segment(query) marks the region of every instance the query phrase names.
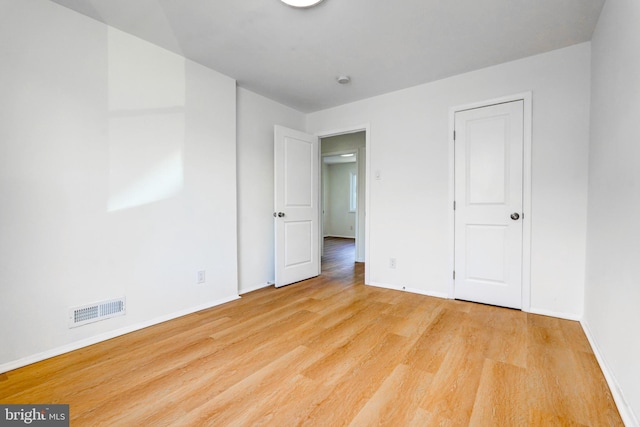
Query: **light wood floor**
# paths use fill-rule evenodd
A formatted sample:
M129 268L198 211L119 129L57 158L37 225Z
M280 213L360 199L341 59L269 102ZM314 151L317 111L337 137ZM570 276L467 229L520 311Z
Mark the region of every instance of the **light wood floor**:
M363 265L340 261L342 255L353 253L351 242L334 238L327 242L328 253L323 261L325 272L320 277L279 289L267 288L244 295L242 299L0 375L0 403L70 403L72 426L203 426L340 426L344 425L431 426L617 426L623 425L597 362L578 323L479 304L445 300L362 285Z

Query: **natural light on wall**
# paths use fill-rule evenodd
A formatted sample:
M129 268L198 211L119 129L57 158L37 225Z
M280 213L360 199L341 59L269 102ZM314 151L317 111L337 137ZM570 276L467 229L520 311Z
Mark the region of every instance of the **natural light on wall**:
M179 56L159 48L150 49L147 42L140 40L132 42L132 38L117 30L109 28L108 46L109 112L109 190L108 211L122 210L163 200L179 194L183 187L183 152L185 140L185 60Z

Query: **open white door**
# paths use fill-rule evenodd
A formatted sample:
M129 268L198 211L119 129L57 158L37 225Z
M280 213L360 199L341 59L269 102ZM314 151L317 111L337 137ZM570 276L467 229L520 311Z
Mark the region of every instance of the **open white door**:
M514 308L522 308L523 200L523 101L515 101L457 112L455 116L455 227L455 298Z
M275 286L280 287L319 275L319 170L319 146L318 137L275 125L274 135L275 183L275 209L274 213L275 229Z

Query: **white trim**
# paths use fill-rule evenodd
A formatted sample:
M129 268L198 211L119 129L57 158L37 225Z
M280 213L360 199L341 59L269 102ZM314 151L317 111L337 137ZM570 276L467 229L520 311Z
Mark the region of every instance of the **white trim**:
M455 201L455 142L453 134L455 130L455 114L457 110L454 108L450 108L449 115L449 128L447 141L448 145L448 153L449 157L448 161L449 171L449 198L448 209L450 210L449 221L449 251L450 255L448 264L450 273L449 278L449 282L448 299L455 299L455 281L454 277L455 265L455 211L453 208Z
M530 307L529 312L533 314L543 315L546 316L563 319L575 321L580 321L582 316L577 314L558 312L545 309Z
M532 213L532 128L532 93L528 92L521 95L524 103L524 109L523 113L524 123L523 136L524 140L523 165L523 240L522 255L523 259L522 268L522 310L526 312L530 310L531 306L531 245L532 239L531 235Z
M522 100L523 104L523 219L522 284L522 311L527 312L531 311L531 233L532 215L531 192L532 172L531 165L532 159L531 155L532 149L532 92L521 93L449 108L449 134L448 138L449 150L449 203L450 209L449 224L450 246L449 271L453 272L455 268L455 213L453 209L453 205L455 198L455 158L453 134L455 127L455 113L466 110L504 103ZM454 299L455 282L451 274L448 297Z
M40 353L26 357L0 365L0 373L7 372L16 369L79 349L104 341L152 326L180 317L200 311L232 301L241 298L235 295L230 297L207 303L201 305L158 317L154 319L101 334L78 341Z
M640 424L632 409L627 402L621 389L616 380L614 375L601 352L596 340L589 327L587 321L583 318L580 322L584 332L590 344L599 365L611 392L616 405L625 426L630 427L639 427Z
M370 272L369 273L370 234L370 216L371 212L370 207L371 203L370 196L370 190L371 184L370 180L371 168L371 146L370 142L371 134L371 127L369 123L361 125L334 130L317 132L316 134L320 139L340 135L360 132L365 131L365 248L364 246L365 257L364 262L365 278L363 283L368 284ZM322 196L320 193L320 203Z
M388 289L407 292L427 296L445 299L449 299L447 293L443 292L436 292L426 291L422 289L406 287L405 286L389 284L378 282L372 282L367 284L370 286Z

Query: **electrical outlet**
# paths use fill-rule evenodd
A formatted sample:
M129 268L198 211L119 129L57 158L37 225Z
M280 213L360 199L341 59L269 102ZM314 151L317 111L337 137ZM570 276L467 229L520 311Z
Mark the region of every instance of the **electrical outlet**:
M202 284L206 282L206 271L204 270L199 270L197 273L197 284Z
M389 266L391 269L395 269L396 267L396 258L390 258L389 265Z

